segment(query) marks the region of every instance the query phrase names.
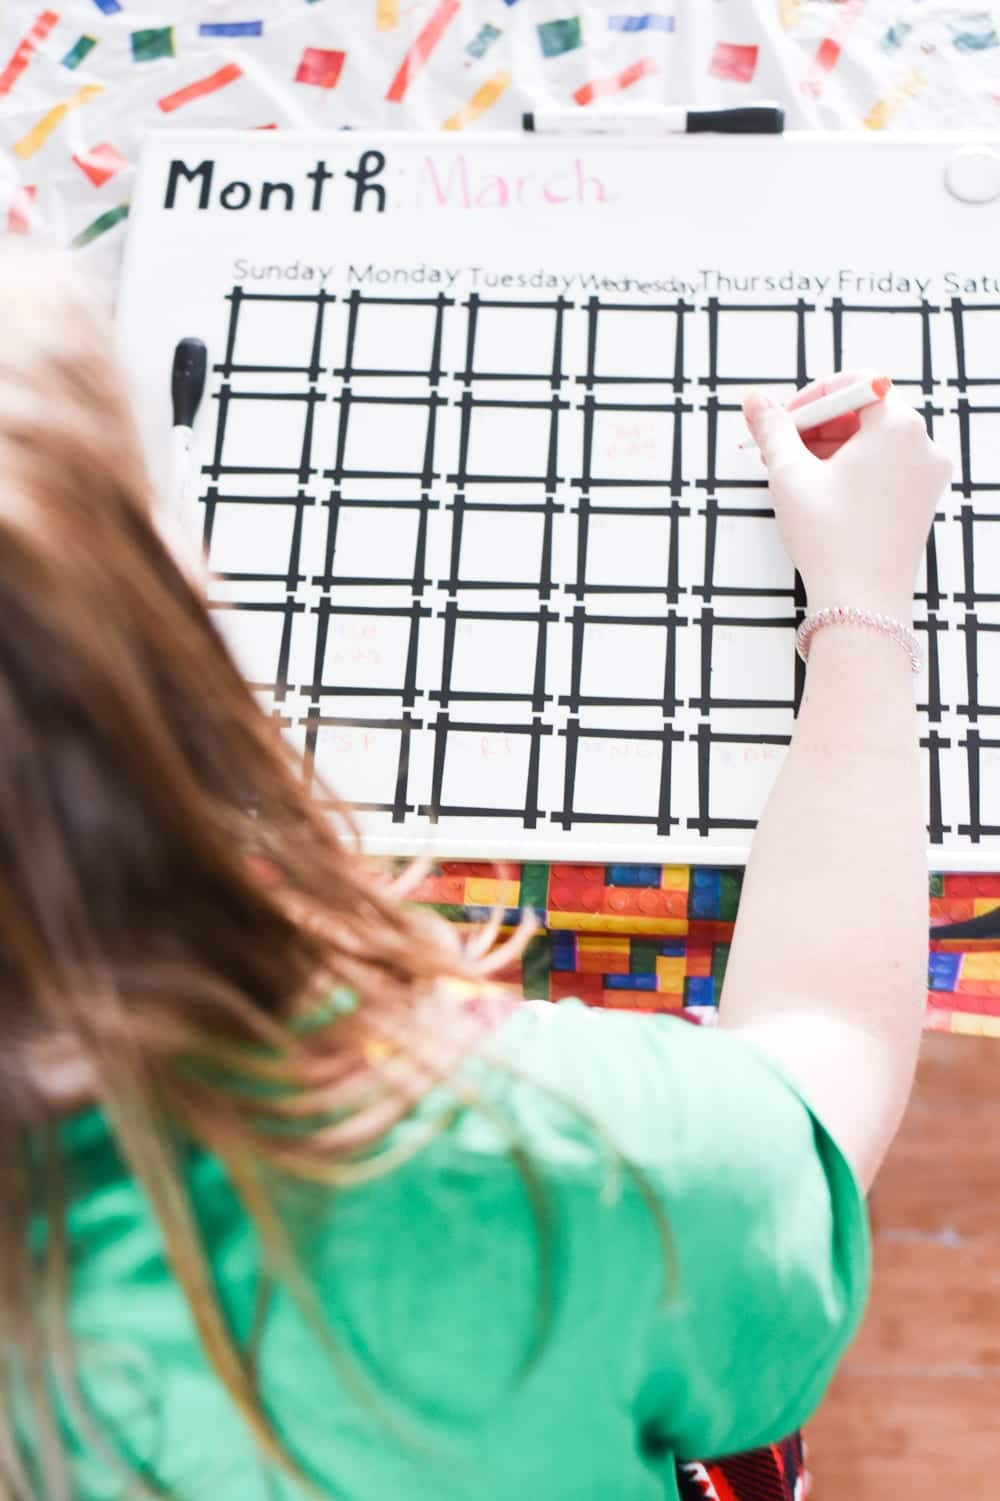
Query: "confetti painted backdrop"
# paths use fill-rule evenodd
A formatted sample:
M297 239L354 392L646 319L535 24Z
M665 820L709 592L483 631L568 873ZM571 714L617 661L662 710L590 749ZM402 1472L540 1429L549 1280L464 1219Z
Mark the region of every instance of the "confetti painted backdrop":
M112 279L125 234L133 165L143 131L182 126L488 129L517 127L524 108L558 105L586 108L632 102L684 102L713 107L771 97L785 104L790 126L883 129L990 126L1000 123L1000 24L992 7L940 5L927 0L485 0L145 0L7 0L0 17L0 226L77 246Z
M112 283L127 230L129 196L140 137L147 130L184 126L273 129L296 127L477 130L518 128L522 110L556 105L584 109L626 103L688 103L708 108L772 98L785 105L789 127L885 129L1000 128L1000 8L916 0L485 0L64 0L5 0L0 27L0 230L76 248ZM465 866L437 871L420 895L459 921L481 920L484 909L532 907L544 926L516 976L532 995L582 994L594 1003L708 1013L717 1001L740 885L735 873L670 867ZM1000 878L954 877L932 879L929 1025L1000 1034Z

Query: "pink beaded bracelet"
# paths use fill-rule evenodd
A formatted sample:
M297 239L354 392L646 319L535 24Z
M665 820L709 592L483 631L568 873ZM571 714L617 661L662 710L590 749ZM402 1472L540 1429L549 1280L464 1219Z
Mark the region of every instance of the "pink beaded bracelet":
M922 653L916 634L894 618L876 612L840 606L833 606L806 616L796 632L796 648L803 662L807 660L812 639L817 632L830 625L847 624L860 626L886 636L895 641L907 652L914 673L919 673L922 665Z

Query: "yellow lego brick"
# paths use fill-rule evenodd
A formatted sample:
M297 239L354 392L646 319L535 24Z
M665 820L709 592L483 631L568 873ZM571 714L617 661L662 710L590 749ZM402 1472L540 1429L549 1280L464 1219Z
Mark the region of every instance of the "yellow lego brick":
M608 933L642 935L685 936L689 930L688 920L684 918L618 916L611 914L590 914L550 911L546 913L545 926L551 930L566 930L584 933Z
M686 866L664 866L662 870L661 889L688 891L690 884L690 868Z
M661 956L656 957L657 991L674 994L683 993L686 963L684 956Z
M1000 1017L957 1012L952 1014L950 1030L954 1033L966 1035L1000 1037Z
M1000 980L1000 953L978 952L965 955L961 962L960 979L970 981L989 981Z
M1000 905L1000 901L995 897L984 897L982 898L974 898L973 902L974 916L977 917L996 910Z
M577 946L579 951L583 953L593 952L629 954L630 944L628 937L608 936L599 936L582 937L579 941Z
M469 905L496 906L507 908L516 906L521 898L519 881L469 877L465 884L465 900Z

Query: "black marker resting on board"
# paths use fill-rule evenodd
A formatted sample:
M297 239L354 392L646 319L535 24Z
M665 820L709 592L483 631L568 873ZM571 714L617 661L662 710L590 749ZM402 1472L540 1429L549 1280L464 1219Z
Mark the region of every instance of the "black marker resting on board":
M522 115L522 127L525 132L556 135L603 134L619 136L709 133L732 134L782 134L784 129L784 110L776 104L762 103L714 110L688 109L682 106L604 108L592 110L581 107L527 112Z
M176 543L182 548L186 561L195 546L194 529L186 513L185 499L189 475L193 428L204 390L207 370L207 350L204 341L188 336L177 344L174 354L171 379L172 417L172 466L170 507Z

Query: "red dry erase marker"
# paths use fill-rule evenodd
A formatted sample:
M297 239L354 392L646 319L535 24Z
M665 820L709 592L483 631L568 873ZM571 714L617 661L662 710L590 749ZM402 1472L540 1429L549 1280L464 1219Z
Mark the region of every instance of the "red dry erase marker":
M887 376L859 381L795 409L791 414L796 428L799 432L809 431L845 415L859 411L882 400L891 388L892 382ZM749 439L739 446L743 449L754 449L757 445Z

